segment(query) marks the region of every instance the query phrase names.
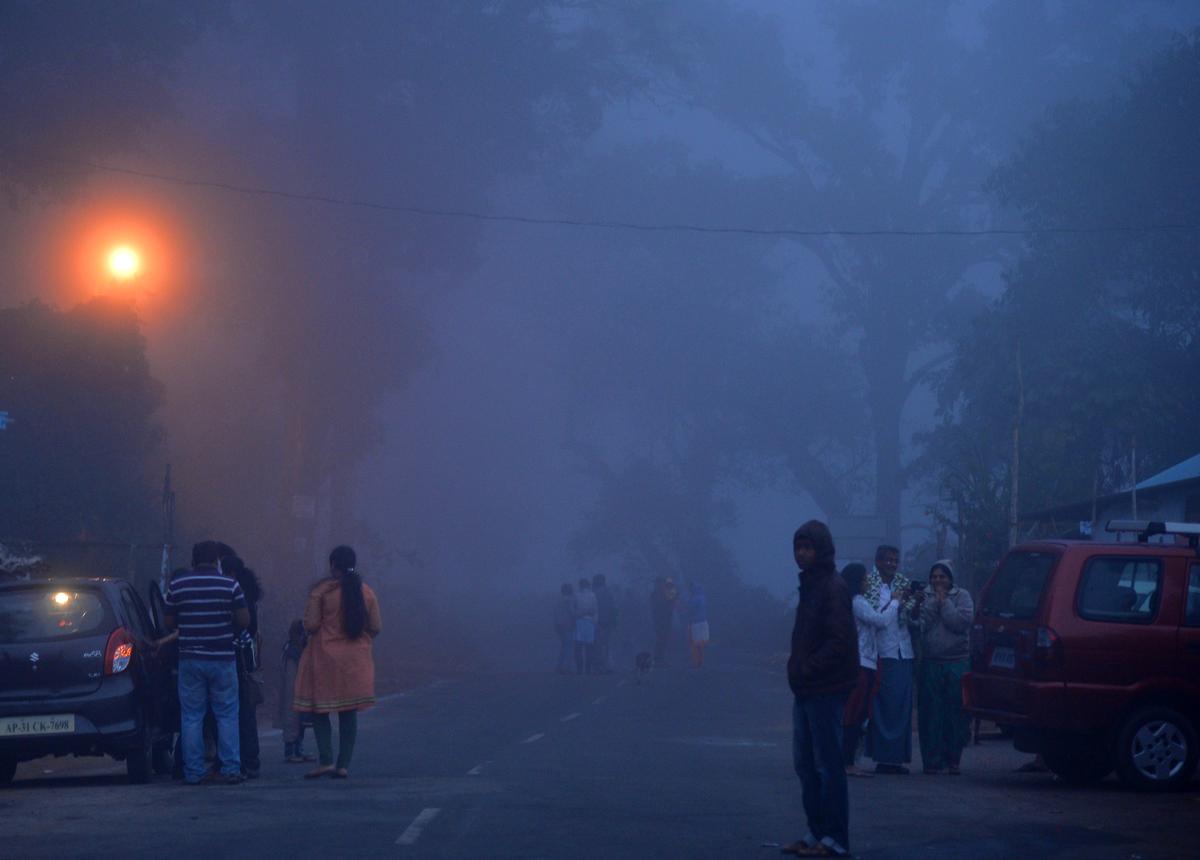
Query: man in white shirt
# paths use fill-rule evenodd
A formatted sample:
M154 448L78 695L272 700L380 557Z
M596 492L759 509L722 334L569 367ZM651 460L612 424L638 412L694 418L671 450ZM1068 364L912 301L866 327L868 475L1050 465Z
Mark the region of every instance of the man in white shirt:
M876 761L876 773L901 775L909 772L906 766L912 760L911 719L913 700L913 676L914 654L909 628L914 603L908 579L898 572L900 557L898 547L882 545L877 548L874 568L868 575L865 596L874 608L881 611L896 597L902 606L876 634L879 686L872 708L866 753Z

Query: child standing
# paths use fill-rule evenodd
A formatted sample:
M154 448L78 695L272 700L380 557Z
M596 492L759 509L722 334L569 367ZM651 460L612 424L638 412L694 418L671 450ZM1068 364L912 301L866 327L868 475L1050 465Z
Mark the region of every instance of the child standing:
M279 724L281 728L285 747L285 761L289 763L313 762L316 758L310 754L305 754L303 748L303 737L306 726L311 725L311 714L297 712L292 708L295 682L301 655L307 643L307 634L301 620L297 619L290 624L288 639L283 648L282 661L281 684L279 699Z

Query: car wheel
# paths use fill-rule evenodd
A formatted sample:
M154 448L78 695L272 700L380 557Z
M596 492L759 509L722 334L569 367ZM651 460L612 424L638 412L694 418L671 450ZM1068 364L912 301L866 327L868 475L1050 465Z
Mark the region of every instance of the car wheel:
M1180 789L1188 783L1197 766L1197 757L1200 753L1195 727L1187 716L1171 708L1154 706L1137 711L1126 720L1118 734L1116 752L1118 775L1127 786L1139 791L1166 791Z
M1110 759L1099 746L1093 747L1088 746L1043 751L1042 758L1048 769L1064 782L1077 785L1097 782L1103 779L1114 769Z
M6 758L0 758L0 784L8 784L13 780L18 763L16 758Z
M129 750L126 755L126 764L128 779L131 784L143 784L149 782L153 771L152 764L153 753L151 744L147 738L142 744Z

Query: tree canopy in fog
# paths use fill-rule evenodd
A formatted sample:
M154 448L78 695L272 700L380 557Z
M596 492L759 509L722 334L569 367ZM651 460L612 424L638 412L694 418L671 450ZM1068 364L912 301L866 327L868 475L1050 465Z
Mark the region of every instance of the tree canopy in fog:
M162 429L156 415L162 399L162 386L151 375L144 342L131 307L96 299L64 312L37 303L0 311L0 399L12 421L4 428L0 453L0 470L4 475L4 492L0 494L0 538L50 542L80 538L131 543L160 537L153 518L151 456L158 453Z
M1189 454L1187 405L1144 379L1185 380L1194 369L1194 229L1055 234L1045 228L1196 224L1194 9L1163 0L1114 0L1098 15L1090 2L623 3L516 0L492 3L196 3L177 6L6 4L0 23L0 179L16 203L1 232L7 305L42 298L26 319L63 313L105 287L61 274L74 224L113 208L160 236L170 269L133 301L146 339L145 379L161 378L165 395L139 402L136 420L166 429L160 448L139 431L122 479L152 493L167 459L175 466L183 531L231 540L272 581L310 573L328 542L358 541L398 578L479 598L478 569L541 589L583 570L617 572L634 584L664 572L713 584L714 604L790 565L785 534L807 516L881 515L888 536L911 548L947 523L971 564L989 565L1005 543L1017 344L1026 385L1022 508L1064 501L1124 482L1126 447L1135 434L1148 466ZM43 525L74 535L80 519L74 512ZM153 531L154 514L112 529Z
M1195 230L1200 214L1194 190L1200 183L1200 165L1194 144L1200 137L1200 50L1194 40L1182 41L1130 72L1125 89L1104 99L1065 102L1049 109L989 184L1032 226L1051 229L1070 225L1105 228L1096 232L1051 232L1035 235L1006 274L1007 289L999 301L965 330L956 349L954 365L941 384L943 423L930 438L930 466L954 507L946 513L968 543L971 562L983 569L1000 551L1008 534L1012 424L1018 420L1018 393L1022 394L1020 508L1025 513L1124 489L1134 479L1133 448L1140 449L1138 473L1142 478L1194 454L1197 411L1186 392L1200 365L1194 333L1200 286Z

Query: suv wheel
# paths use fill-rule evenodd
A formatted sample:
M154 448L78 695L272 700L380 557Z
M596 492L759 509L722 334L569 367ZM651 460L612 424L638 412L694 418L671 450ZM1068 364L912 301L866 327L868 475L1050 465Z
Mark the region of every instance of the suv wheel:
M1133 789L1145 791L1164 791L1180 789L1187 784L1196 768L1200 747L1197 743L1196 730L1189 718L1169 707L1151 706L1135 712L1123 725L1118 735L1116 753L1118 773L1124 783Z
M127 751L126 756L126 764L128 779L131 784L143 784L149 782L153 771L152 764L152 746L148 738L145 738L140 745Z
M8 784L13 780L18 763L16 757L2 757L0 760L0 784Z
M1077 785L1101 781L1112 771L1113 767L1111 760L1100 745L1073 745L1064 749L1046 750L1042 752L1042 758L1048 769L1064 782Z

